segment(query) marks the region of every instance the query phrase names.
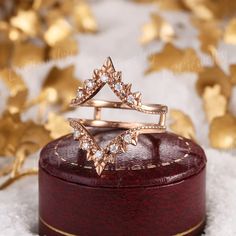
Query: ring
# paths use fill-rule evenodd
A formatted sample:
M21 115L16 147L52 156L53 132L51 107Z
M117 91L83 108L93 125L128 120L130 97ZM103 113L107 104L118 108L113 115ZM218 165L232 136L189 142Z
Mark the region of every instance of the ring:
M103 65L101 69L94 70L92 79L85 80L83 87L79 87L77 93L76 98L72 99L71 104L72 107L76 107L80 106L87 107L94 107L94 119L81 119L69 118L70 125L74 130L74 139L78 141L81 149L87 151L87 161L93 161L97 174L100 175L108 163L114 163L117 154L126 152L129 145L137 145L138 135L144 133L161 133L166 131L166 114L168 110L167 106L158 104L143 104L141 100L141 92L131 92L131 84L125 84L122 80L122 76L120 71L116 71L110 57L108 57ZM157 123L146 123L115 121L101 120L101 112L102 108L124 109L133 110L147 114L158 115L159 119ZM125 129L123 132L109 142L105 148L100 147L92 135L86 127L120 128ZM92 99L103 87L106 83L118 98L119 98L120 102L109 101Z

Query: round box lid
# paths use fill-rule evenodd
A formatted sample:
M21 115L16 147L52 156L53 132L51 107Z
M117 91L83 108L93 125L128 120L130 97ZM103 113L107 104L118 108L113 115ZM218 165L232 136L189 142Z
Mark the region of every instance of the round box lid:
M114 164L108 164L100 177L96 172L92 161L86 161L86 152L80 149L77 141L73 140L73 135L64 136L46 145L41 151L39 164L41 169L42 168L51 175L67 181L93 187L110 187L114 188L121 187L160 186L180 181L198 173L205 167L206 161L206 157L202 148L192 141L172 133L166 132L167 133L147 134L143 134L139 135L137 146L130 146L127 152L117 156ZM105 146L111 139L115 137L123 130L113 129L91 129L90 131L93 135L100 146Z

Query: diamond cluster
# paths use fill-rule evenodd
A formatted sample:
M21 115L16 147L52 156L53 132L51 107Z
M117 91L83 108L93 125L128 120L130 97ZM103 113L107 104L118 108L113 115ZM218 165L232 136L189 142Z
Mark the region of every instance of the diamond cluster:
M103 160L112 160L114 161L115 156L118 154L126 151L128 145L136 145L137 141L137 136L138 136L137 132L129 130L124 132L111 141L104 149L100 148L94 140L90 135L77 121L73 120L72 120L70 124L74 128L74 132L73 136L75 140L79 141L79 146L82 150L87 151L87 154L88 160L92 160L96 163L100 163L105 161Z
M72 105L78 105L83 103L84 102L94 94L96 93L98 89L101 89L103 85L107 83L113 91L120 99L121 101L131 107L140 107L141 105L141 94L138 92L134 92L136 93L131 92L131 84L126 84L122 82L121 77L121 72L118 71L110 72L109 73L102 68L102 69L94 71L93 78L91 79L85 80L83 87L79 87L77 91L76 98L72 100Z

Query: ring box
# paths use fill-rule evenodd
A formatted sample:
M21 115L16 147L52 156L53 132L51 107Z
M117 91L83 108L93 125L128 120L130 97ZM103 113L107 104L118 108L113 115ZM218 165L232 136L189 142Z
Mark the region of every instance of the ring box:
M117 155L115 163L109 163L99 177L92 162L86 160L86 152L80 149L77 141L73 140L73 135L64 136L46 145L41 152L39 164L39 235L44 236L59 236L64 235L75 236L139 236L200 235L204 228L205 220L205 178L206 156L201 147L192 141L172 133L167 132L152 134L140 134L137 146L131 146L126 153ZM105 145L122 130L116 129L98 129L92 128L90 131L101 146Z

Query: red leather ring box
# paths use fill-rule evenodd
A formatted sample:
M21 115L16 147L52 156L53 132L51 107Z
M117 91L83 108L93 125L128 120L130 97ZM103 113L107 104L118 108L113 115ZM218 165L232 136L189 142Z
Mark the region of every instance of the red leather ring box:
M78 148L78 141L74 141L72 135L65 136L46 145L41 152L39 164L39 235L44 236L59 236L63 235L72 236L153 236L186 235L200 235L204 228L205 216L205 174L206 158L203 149L191 140L167 132L159 134L144 134L139 136L138 144L129 148L128 152L118 155L114 164L108 164L100 177L97 175L92 162L86 160L86 153ZM120 130L108 129L91 129L92 133L101 146L106 144L117 135Z

